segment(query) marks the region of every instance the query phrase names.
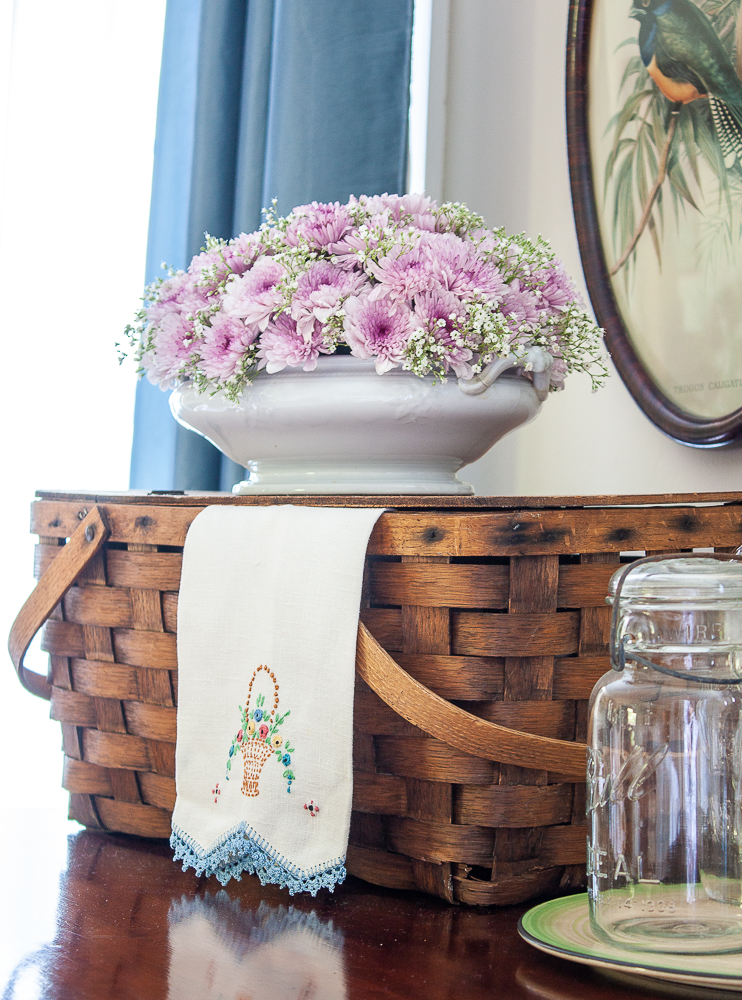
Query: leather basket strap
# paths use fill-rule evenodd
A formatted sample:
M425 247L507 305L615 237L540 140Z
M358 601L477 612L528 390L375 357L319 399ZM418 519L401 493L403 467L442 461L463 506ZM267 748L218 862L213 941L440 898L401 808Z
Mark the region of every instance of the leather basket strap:
M21 683L28 691L47 700L51 697L52 688L47 679L25 667L23 661L28 648L37 632L74 582L81 571L100 549L109 535L109 530L99 509L93 506L39 581L16 618L10 632L8 644L10 655Z
M384 702L404 719L441 741L463 752L498 762L559 773L569 780L585 782L587 745L539 736L501 726L479 718L436 695L406 672L377 642L361 622L358 633L356 668L359 675Z

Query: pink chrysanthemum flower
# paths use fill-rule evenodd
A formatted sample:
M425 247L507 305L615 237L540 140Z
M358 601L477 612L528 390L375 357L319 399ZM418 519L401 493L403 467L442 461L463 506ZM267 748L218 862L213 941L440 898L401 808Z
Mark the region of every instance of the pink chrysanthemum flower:
M327 261L321 261L314 264L299 278L293 299L292 316L296 321L300 335L307 339L312 337L315 319L324 325L340 307L344 299L351 295L358 295L368 283L362 274L349 272L338 267Z
M365 359L376 358L376 373L381 374L396 367L402 362L412 329L411 312L406 305L394 305L384 300L374 300L369 297L350 298L346 303L345 331L347 342L355 356Z
M207 378L226 381L234 377L241 363L246 349L254 342L259 332L257 326L246 326L243 321L220 312L211 318L211 326L206 329L203 339L199 344L200 363L199 367Z
M223 246L209 250L204 250L193 259L188 267L188 271L199 284L210 290L216 290L218 285L232 274L244 274L252 262L247 260L242 254L235 253L235 247L226 242Z
M154 329L152 349L142 356L142 365L147 371L148 380L163 389L170 389L183 374L184 370L194 351L194 324L180 311L173 309L161 317Z
M369 225L374 227L392 225L396 225L403 222L419 230L432 232L436 230L437 218L433 213L438 206L433 199L422 194L407 194L403 196L386 194L371 197L363 196L356 202L351 198L351 204L355 203L361 205L369 217Z
M294 320L284 313L279 315L261 335L258 355L261 360L259 367L264 368L269 373L274 373L282 370L286 367L302 367L305 372L315 370L320 353L330 353L325 348L321 325L317 322L308 339L301 335Z
M407 251L403 245L396 246L391 252L380 259L378 263L371 261L367 264L367 270L379 282L370 293L373 300L389 297L392 301L399 302L408 301L421 292L431 290L439 285L435 269L423 243L419 242Z
M507 286L500 305L500 310L513 326L519 328L524 324L530 326L538 324L540 316L540 304L537 295L532 291L523 286L520 280L515 278Z
M214 288L231 273L241 273L245 270L243 266L239 272L231 267L231 253L227 253L227 246L218 250L205 251L193 258L189 266L188 271L200 285Z
M161 388L171 388L176 381L181 378L194 350L194 318L200 311L208 311L210 305L203 291L196 286L193 276L186 272L178 272L166 279L157 290L157 299L146 306L145 313L152 347L143 353L141 361L149 380Z
M485 228L481 228L473 231L464 237L465 242L470 242L476 244L477 252L482 254L491 253L500 247L502 242L501 237L497 234Z
M581 298L574 283L565 270L561 261L554 261L552 268L535 271L529 284L539 303L553 313L558 313L572 302L582 306Z
M453 370L456 375L466 379L472 376L472 368L468 363L473 357L472 351L466 347L461 328L466 319L466 313L460 301L451 293L444 290L436 290L419 294L415 300L415 324L431 335L443 351L441 358L444 370Z
M189 272L179 271L163 280L157 289L157 300L148 308L154 309L180 303L188 296L194 293L194 282L193 277Z
M349 230L341 240L327 245L326 249L332 255L333 261L337 266L345 270L360 269L369 249L374 249L378 245L378 241L372 234L365 238L361 237L356 230Z
M302 239L307 241L312 247L323 248L329 244L338 242L350 228L352 222L346 206L342 206L338 203L319 203L315 201L310 204L298 207L291 213L294 217L287 227L285 234L286 243L290 246L297 246Z
M358 205L362 207L365 212L369 217L379 215L386 211L389 207L389 194L370 196L362 195L358 198L351 196L350 205Z
M566 363L560 355L554 358L551 370L550 381L552 386L558 391L564 389L564 382L568 372L568 368Z
M255 261L264 251L264 247L255 239L243 234L235 240L205 251L194 257L188 269L195 281L209 289L215 290L219 284L233 274L240 275L250 268Z
M499 302L506 284L496 264L481 260L475 247L452 233L427 235L424 239L424 251L430 260L437 284L462 298L481 297L492 303Z
M261 234L259 230L258 232L249 234L241 233L228 244L232 249L234 257L242 260L246 264L243 270L252 266L262 254L267 253L266 248L261 241Z
M285 275L285 268L275 260L269 257L261 257L245 275L233 278L227 284L222 307L223 311L228 315L244 319L247 325L257 324L261 332L267 328L271 314L278 309L282 301L281 293L277 286Z
M196 285L194 276L187 272L178 272L166 279L159 287L157 291L157 299L149 304L146 309L147 321L154 326L158 324L163 318L171 313L181 313L185 316L194 315L198 312L209 308L209 303L204 291Z
M397 222L411 218L413 226L422 231L435 232L437 219L433 212L437 206L435 201L430 197L420 194L411 193L403 196L393 195L385 195L381 197L386 201L392 219Z

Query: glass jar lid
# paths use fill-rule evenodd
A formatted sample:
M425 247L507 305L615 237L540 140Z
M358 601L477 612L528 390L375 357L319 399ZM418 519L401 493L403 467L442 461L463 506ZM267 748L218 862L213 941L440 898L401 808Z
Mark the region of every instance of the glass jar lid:
M632 602L671 603L688 602L692 604L699 604L742 601L742 561L729 559L671 556L661 559L638 563L636 568L627 573L624 565L610 579L608 603L613 604L620 578L625 574L619 599L622 606L625 601Z

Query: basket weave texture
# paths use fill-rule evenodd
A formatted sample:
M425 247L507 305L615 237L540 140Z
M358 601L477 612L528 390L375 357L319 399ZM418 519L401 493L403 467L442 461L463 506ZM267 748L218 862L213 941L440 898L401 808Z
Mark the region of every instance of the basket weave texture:
M429 690L479 718L520 731L567 741L585 741L588 697L595 682L609 668L607 584L625 551L634 555L708 548L729 552L742 542L742 496L726 494L716 506L705 506L714 495L653 498L658 505L638 509L590 498L591 508L563 498L543 499L540 508L486 506L483 497L438 509L402 509L381 515L369 544L361 621L401 667ZM110 527L110 536L47 620L42 646L50 653L51 716L62 724L65 786L70 792L70 815L87 826L150 837L168 837L174 799L177 685L176 622L182 550L188 525L204 506L214 502L286 502L286 498L91 496L57 494L32 504L32 529L38 536L36 576L47 570L94 502ZM429 892L455 903L506 904L585 883L584 785L556 772L500 763L449 745L445 732L426 733L395 713L359 677L355 696L353 813L347 863L348 871L376 884ZM350 498L313 498L317 504L341 506ZM372 498L378 504L393 505L394 498Z

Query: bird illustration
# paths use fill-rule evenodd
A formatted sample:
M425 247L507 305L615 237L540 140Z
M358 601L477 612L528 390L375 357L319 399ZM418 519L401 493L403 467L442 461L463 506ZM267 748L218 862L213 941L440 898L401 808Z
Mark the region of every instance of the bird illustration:
M738 158L742 161L742 83L718 35L706 15L690 0L634 0L630 16L640 21L639 44L642 61L663 95L674 104L685 104L707 97L726 167L731 167Z

